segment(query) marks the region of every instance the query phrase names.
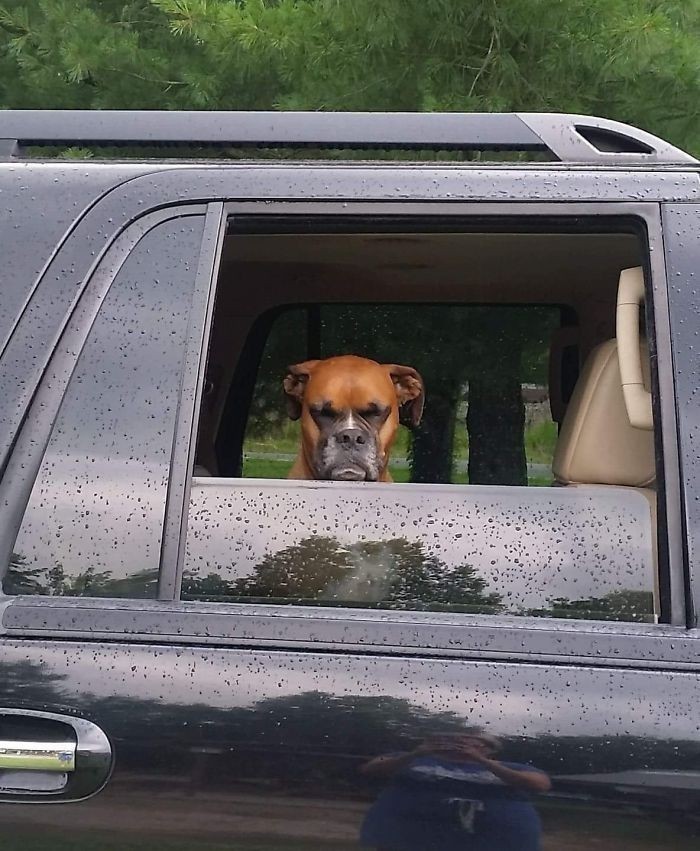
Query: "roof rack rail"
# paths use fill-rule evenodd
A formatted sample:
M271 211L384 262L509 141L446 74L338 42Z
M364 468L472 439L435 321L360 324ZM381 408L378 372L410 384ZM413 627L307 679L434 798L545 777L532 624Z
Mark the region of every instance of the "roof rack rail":
M594 117L556 113L415 113L144 111L70 110L0 110L0 154L12 158L21 156L23 146L103 145L154 146L166 145L273 148L278 147L429 149L441 150L501 150L546 152L564 163L629 164L654 163L696 163L695 158L652 135L622 123Z

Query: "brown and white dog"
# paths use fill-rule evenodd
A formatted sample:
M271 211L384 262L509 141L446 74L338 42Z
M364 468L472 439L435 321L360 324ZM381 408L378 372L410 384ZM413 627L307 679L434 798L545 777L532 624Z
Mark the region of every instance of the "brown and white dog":
M283 382L290 419L301 419L301 445L299 454L289 474L289 478L301 479L392 482L388 469L389 455L400 420L416 426L420 421L424 402L424 389L421 377L413 367L380 363L351 354L320 360L312 360L290 366Z

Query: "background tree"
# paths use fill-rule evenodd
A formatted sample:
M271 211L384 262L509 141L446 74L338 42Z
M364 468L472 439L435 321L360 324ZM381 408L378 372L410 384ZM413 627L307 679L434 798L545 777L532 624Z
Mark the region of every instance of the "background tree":
M468 385L468 403L466 426L469 437L468 479L470 483L505 485L527 485L528 477L525 450L525 408L522 392L523 383L547 384L547 358L551 334L561 321L557 310L550 308L525 307L477 307L466 309L470 317L470 356L464 366Z
M35 594L45 593L46 586L44 581L46 572L41 568L29 564L25 556L13 552L8 568L2 580L2 587L5 594L12 595Z
M564 111L600 114L637 124L691 150L698 151L698 43L700 11L699 0L559 0L475 0L353 0L127 0L3 0L0 19L3 35L0 45L0 104L9 107L296 109L501 111L505 110Z

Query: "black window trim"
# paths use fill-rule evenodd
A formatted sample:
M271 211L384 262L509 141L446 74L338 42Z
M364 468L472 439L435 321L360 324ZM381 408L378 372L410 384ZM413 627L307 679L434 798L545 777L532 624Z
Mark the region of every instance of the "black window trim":
M158 580L157 600L175 600L179 597L181 582L181 565L184 553L191 482L190 472L193 468L196 444L196 428L199 418L208 346L212 324L217 281L226 223L223 203L217 202L208 205L206 214L188 326L179 401L177 406L165 511ZM177 567L175 571L167 568L173 564Z
M696 315L688 312L688 307L694 308L698 299L692 280L696 272L700 258L700 238L697 227L700 210L698 203L662 203L662 220L665 225L665 258L667 265L667 276L674 281L674 287L668 289L669 310L675 312L677 320L682 315ZM687 598L687 617L689 626L700 630L700 574L697 555L698 541L697 512L693 510L697 491L695 471L697 464L697 450L693 445L692 432L687 423L682 425L682 418L694 413L693 406L689 403L687 386L685 391L679 387L674 396L679 411L678 442L680 457L679 464L683 471L681 482L683 512L680 539L687 571L687 584L692 593ZM693 375L693 364L688 360L689 354L683 329L676 320L673 329L672 347L677 368Z

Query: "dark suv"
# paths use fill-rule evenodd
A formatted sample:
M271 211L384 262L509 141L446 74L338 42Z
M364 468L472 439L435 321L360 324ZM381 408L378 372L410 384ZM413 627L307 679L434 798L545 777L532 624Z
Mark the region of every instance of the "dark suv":
M0 820L6 849L422 849L690 851L700 842L700 575L700 164L686 154L637 129L600 119L562 115L47 112L0 112L0 566L3 577L0 656ZM300 442L299 421L287 419L282 383L289 366L343 353L410 367L423 378L423 419L404 417L391 454L391 483L287 478Z

